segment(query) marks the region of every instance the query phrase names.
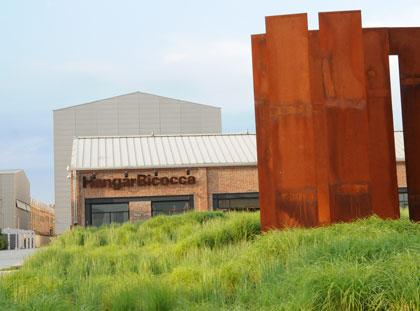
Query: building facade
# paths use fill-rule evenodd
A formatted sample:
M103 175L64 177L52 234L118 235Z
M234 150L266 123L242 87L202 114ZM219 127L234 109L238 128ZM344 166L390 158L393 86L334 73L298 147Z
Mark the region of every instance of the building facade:
M53 236L55 233L54 226L55 228L55 217L54 210L53 206L33 199L31 199L31 228L37 235L46 236Z
M161 214L172 215L194 209L198 211L219 210L227 211L236 210L244 210L251 211L259 209L258 194L258 175L256 149L256 137L252 134L210 134L206 135L167 135L96 137L79 137L74 140L71 165L72 223L84 226L99 226L104 224L143 220ZM397 172L401 207L406 207L406 183L405 178L404 151L401 134L396 132Z
M221 133L221 119L220 108L138 92L125 95L53 111L54 121L54 156L56 232L61 233L72 225L71 212L71 200L68 168L72 152L72 142L75 137L93 135L117 135L170 134Z
M256 165L256 148L255 135L243 134L224 134L212 135L201 135L135 136L131 137L82 137L74 140L71 166L72 174L72 223L86 226L93 225L97 226L114 222L136 221L161 214L177 214L194 209L199 211L216 210L258 210L258 173Z
M30 212L30 203L31 199L30 194L30 183L24 171L18 169L16 170L6 170L0 171L0 229L8 228L29 230L31 229Z

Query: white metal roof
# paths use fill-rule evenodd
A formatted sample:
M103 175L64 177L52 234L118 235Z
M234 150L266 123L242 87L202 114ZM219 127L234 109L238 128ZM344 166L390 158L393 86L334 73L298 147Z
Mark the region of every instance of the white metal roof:
M257 161L256 146L256 134L196 134L198 135L163 135L131 136L106 136L78 137L73 140L72 158L70 169L75 170L88 170L148 168L181 167L228 166L245 166L256 165ZM403 132L397 130L394 134L395 142L396 161L405 161Z
M15 174L24 170L20 169L6 169L4 170L0 170L0 174Z
M230 166L244 166L256 165L257 161L255 134L196 134L198 135L121 136L77 137L73 141L72 159L70 169L75 170L90 170L146 168L185 167Z
M52 111L57 111L61 110L70 109L75 107L88 105L92 104L97 103L111 99L116 99L133 95L142 96L140 95L150 96L150 97L163 99L175 101L181 101L181 102L193 104L202 106L206 106L208 107L221 109L222 108L216 106L203 104L189 101L171 98L165 96L157 95L145 92L136 91L130 93L114 96L98 100L91 101L81 104L74 105L61 108L55 109Z
M401 131L395 131L394 134L395 145L396 159L398 161L405 161L404 142L403 136L403 132Z

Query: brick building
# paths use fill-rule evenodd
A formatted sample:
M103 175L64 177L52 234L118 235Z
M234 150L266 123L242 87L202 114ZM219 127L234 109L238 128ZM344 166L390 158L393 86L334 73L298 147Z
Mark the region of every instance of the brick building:
M215 210L259 210L258 195L258 177L255 134L198 134L198 135L128 136L111 136L81 137L74 139L70 172L71 203L73 224L88 225L98 225L114 222L136 221L161 214L177 214L193 209L200 211ZM395 132L397 168L400 197L400 205L405 206L406 191L403 138L401 132Z
M47 204L33 199L31 199L31 205L30 203L31 209L31 228L37 235L46 236L54 236L55 217L54 210L53 206Z
M160 214L176 214L192 209L201 211L212 210L258 210L258 180L256 162L256 146L255 135L245 134L215 134L199 135L186 135L107 137L82 137L74 139L71 168L72 219L74 224L89 225L99 225L114 222L136 221Z

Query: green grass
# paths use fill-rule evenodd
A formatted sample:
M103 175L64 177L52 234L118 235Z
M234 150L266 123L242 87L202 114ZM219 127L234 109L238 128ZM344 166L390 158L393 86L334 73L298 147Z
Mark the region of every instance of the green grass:
M420 227L405 218L397 221L384 221L374 217L349 224L342 224L316 229L297 229L272 232L260 235L259 214L239 213L224 214L208 212L168 217L161 216L139 224L73 230L65 234L30 258L21 269L0 278L0 309L7 310L235 310L420 310Z

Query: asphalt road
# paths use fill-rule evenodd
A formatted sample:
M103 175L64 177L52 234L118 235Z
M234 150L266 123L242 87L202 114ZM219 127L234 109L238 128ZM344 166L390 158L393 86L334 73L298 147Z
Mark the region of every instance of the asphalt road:
M22 264L25 258L33 254L38 249L25 249L23 250L4 250L0 251L0 269L3 269L11 267L23 265Z

